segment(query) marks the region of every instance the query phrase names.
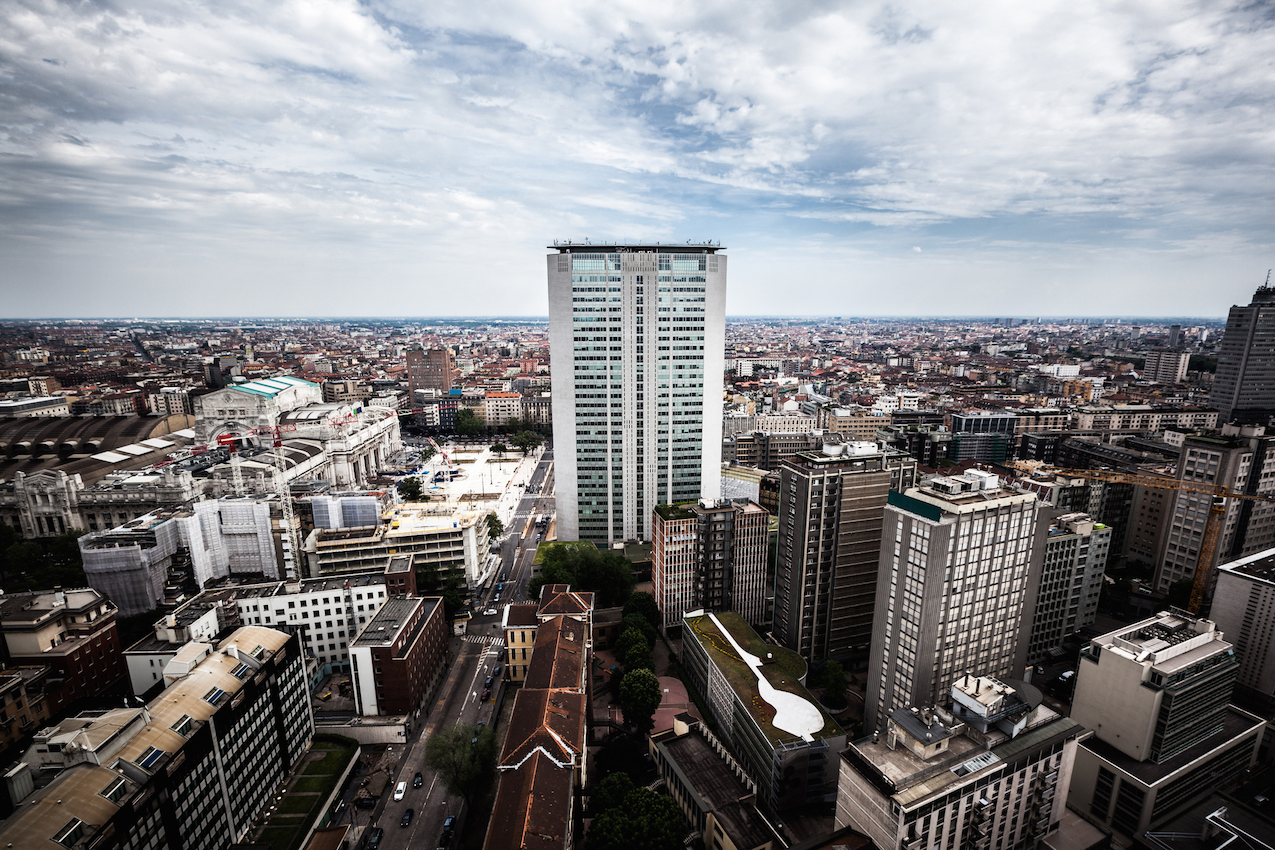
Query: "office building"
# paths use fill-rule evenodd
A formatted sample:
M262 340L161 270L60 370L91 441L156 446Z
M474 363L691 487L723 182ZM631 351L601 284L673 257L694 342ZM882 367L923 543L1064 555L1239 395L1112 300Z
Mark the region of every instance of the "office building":
M363 715L407 715L419 709L436 691L445 673L450 630L444 618L442 597L413 598L396 596L386 600L362 628L349 647L351 677L357 711Z
M314 727L302 653L297 638L271 628L244 627L231 634L215 649L210 647L190 672L145 706L91 711L39 731L22 762L9 771L6 778L20 808L0 826L0 842L11 847L137 848L152 847L221 848L245 840L256 818L273 802L272 793L306 754ZM33 777L37 773L54 778L37 789Z
M1233 305L1230 309L1226 328L1222 341L1210 397L1211 404L1218 408L1222 421L1239 421L1265 425L1275 410L1275 288L1264 285L1257 289L1250 304L1246 306Z
M948 447L948 458L953 461L972 460L996 463L1002 463L1016 454L1019 417L1014 413L991 410L975 410L951 414L952 440Z
M880 450L874 442L828 443L822 452L804 452L781 464L774 622L774 635L808 662L866 652L871 640L882 520L887 494L895 481L904 489L914 483L916 460L902 453Z
M693 504L656 506L652 524L652 576L654 595L661 614L663 629L680 626L682 615L688 610L735 611L751 624L760 626L766 622L767 598L770 588L767 578L767 565L770 515L757 502L703 499Z
M52 668L45 690L50 703L49 712L54 714L74 700L98 695L110 690L126 673L116 625L117 608L105 595L90 587L64 590L4 593L0 598L0 625L5 661L17 665L37 665Z
M1169 384L1182 383L1185 379L1190 357L1189 352L1163 350L1145 352L1145 364L1143 372L1143 379Z
M444 347L432 348L427 351L420 349L413 349L406 352L406 364L410 393L414 401L416 390L433 390L439 393L447 393L453 388L454 364L451 350Z
M1210 614L1218 629L1233 643L1238 661L1237 686L1258 693L1268 701L1275 697L1275 548L1219 566L1216 590Z
M1033 614L1032 619L1024 622L1023 634L1028 636L1027 661L1033 664L1061 653L1063 639L1094 622L1109 552L1112 530L1083 513L1064 513L1049 520L1042 563L1040 583L1033 608L1030 602L1025 613Z
M1020 689L994 678L969 674L956 679L943 706L926 705L892 709L881 732L851 744L841 756L835 826L851 826L870 837L876 847L903 850L956 847L983 850L1014 850L1027 847L1052 847L1048 839L1057 837L1067 814L1068 786L1082 726L1042 705L1040 692L1028 685Z
M1240 777L1256 760L1265 722L1228 704L1239 666L1234 652L1212 622L1173 610L1092 639L1082 650L1071 718L1094 733L1078 749L1070 791L1072 808L1093 822L1114 832L1122 842L1160 824Z
M1267 436L1264 427L1225 425L1217 435L1191 435L1184 440L1176 472L1177 481L1206 489L1217 485L1239 493L1275 497L1275 437ZM1176 492L1171 500L1172 512L1167 518L1161 539L1154 579L1156 588L1163 592L1176 581L1193 579L1196 573L1213 496L1208 492ZM1211 596L1216 565L1275 547L1275 503L1228 498L1224 504L1225 513L1211 562L1203 567L1210 571L1208 600Z
M737 756L756 788L761 809L771 814L817 802L831 803L836 799L838 753L846 746L846 733L817 705L801 683L808 669L806 663L790 650L767 644L737 615L730 612L715 614L689 611L683 618L683 667L690 685L699 693L725 742Z
M708 244L621 246L562 243L547 258L548 274L558 539L606 543L650 539L652 509L658 504L676 504L719 495L723 399L720 382L724 367L724 321L727 263L718 246Z
M1039 504L1034 494L1002 488L998 476L975 469L957 477L937 477L922 487L889 494L881 537L879 571L865 706L865 728L879 729L896 709L939 704L958 677L971 670L996 678L1015 677L1026 665L1027 635L1020 632L1025 608L1033 604L1039 586L1046 524L1037 522Z

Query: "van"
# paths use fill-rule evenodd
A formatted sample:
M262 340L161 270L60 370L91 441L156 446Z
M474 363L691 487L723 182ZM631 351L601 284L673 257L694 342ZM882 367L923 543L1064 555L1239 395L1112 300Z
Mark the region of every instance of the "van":
M397 786L393 796L393 801L400 801L404 799L407 787L406 781L400 781Z

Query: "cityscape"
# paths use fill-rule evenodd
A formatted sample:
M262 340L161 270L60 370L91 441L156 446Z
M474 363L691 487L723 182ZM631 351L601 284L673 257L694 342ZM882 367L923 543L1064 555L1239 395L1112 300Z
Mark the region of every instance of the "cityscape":
M276 5L173 0L11 0L0 15L0 846L37 850L1275 850L1275 322L1271 12L1268 4L820 2L642 4L297 0Z

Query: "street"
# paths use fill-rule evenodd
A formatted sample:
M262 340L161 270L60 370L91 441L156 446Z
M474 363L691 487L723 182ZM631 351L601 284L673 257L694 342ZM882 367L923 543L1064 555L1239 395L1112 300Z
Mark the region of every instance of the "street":
M461 799L448 793L426 763L426 740L439 730L457 723L472 725L481 721L491 726L495 720L492 700L480 701L487 677L504 662L503 639L499 629L501 615L485 615L481 612L493 606L498 574L473 599L474 618L469 621L467 635L450 639L455 659L447 678L423 721L413 732L405 754L400 755L390 783L368 822L366 812L355 810L354 825L385 828L380 850L402 850L408 846L439 848L443 821L449 815L460 815ZM501 574L508 575L498 608L502 610L504 604L525 600L536 547L535 516L553 514L551 447L544 452L510 522L502 548ZM403 801L392 800L397 782L408 783ZM407 808L416 810L411 824L406 829L399 825ZM423 773L422 788L411 787L415 772ZM506 730L496 729L498 750ZM492 682L493 698L498 683Z

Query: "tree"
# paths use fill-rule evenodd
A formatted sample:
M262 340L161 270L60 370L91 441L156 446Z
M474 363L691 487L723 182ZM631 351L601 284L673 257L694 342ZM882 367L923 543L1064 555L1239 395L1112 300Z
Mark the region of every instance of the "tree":
M620 628L622 633L630 628L635 629L642 634L649 646L654 646L657 635L656 631L652 625L642 615L635 613L624 615Z
M642 787L634 790L626 796L622 805L609 809L593 820L586 841L586 850L681 850L688 826L679 807L669 796L661 795Z
M418 451L417 458L417 462L421 464L425 464L438 453L432 444L427 443Z
M630 669L626 673L619 689L618 700L624 714L625 721L636 726L645 733L649 733L654 723L654 713L658 709L661 699L661 692L658 679L653 672L643 669L636 670Z
M643 615L653 628L658 628L660 624L660 614L657 603L652 594L644 592L634 592L624 604L622 611L623 615L627 616L634 613Z
M454 426L457 433L464 436L475 436L483 431L483 424L472 409L468 408L462 408L456 412L454 420Z
M822 700L825 705L838 709L844 707L847 703L846 695L847 679L843 666L838 661L829 661L824 668L822 678L823 693Z
M495 512L489 512L486 517L486 521L490 537L497 538L503 534L505 529L503 523Z
M419 478L414 476L405 479L399 482L398 487L399 493L405 501L420 501L423 495L423 489L422 484Z
M504 442L494 442L490 448L491 453L503 455L507 453L508 448Z
M595 815L599 814L609 809L621 806L626 796L637 787L627 773L621 772L613 772L595 784L590 793L590 812Z
M1193 578L1183 578L1170 584L1167 590L1166 604L1177 608L1186 609L1189 605L1194 583Z
M537 598L540 588L545 584L570 584L574 590L594 592L597 596L595 601L598 608L614 607L622 604L631 594L636 581L631 564L622 556L611 551L603 551L592 547L556 544L547 548L542 564L541 575L531 579L530 598Z
M543 441L542 437L534 432L527 430L523 430L516 433L511 437L510 442L525 455L531 450L540 445Z
M494 735L490 727L456 724L434 734L428 740L426 754L427 763L435 771L449 792L464 798L466 803L472 805L495 776L497 749Z
M625 629L617 640L614 649L614 653L618 661L628 666L628 660L630 652L640 648L649 652L650 647L642 633L636 629L630 627Z

